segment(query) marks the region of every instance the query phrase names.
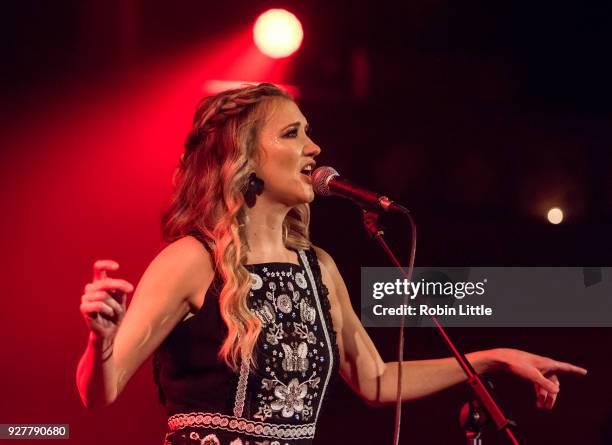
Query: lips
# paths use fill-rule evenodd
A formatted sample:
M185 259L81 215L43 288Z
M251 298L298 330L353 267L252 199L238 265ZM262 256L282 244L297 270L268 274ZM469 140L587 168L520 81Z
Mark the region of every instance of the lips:
M308 182L310 183L312 182L312 178L310 173L306 174L308 173L301 172L300 175L300 176Z

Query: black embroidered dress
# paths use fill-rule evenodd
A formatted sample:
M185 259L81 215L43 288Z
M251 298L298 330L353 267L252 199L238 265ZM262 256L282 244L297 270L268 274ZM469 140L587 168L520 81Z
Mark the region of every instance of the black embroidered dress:
M234 373L216 355L227 333L227 329L220 315L218 299L222 283L217 274L206 294L203 307L193 316L179 323L154 353L154 374L161 401L167 409L169 430L164 443L168 445L190 444L207 445L311 445L325 395L337 370L338 351L329 309L328 291L321 279L321 274L315 252L311 250L298 251L299 263L265 263L245 266L251 273L252 282L248 304L262 322L262 330L256 346L257 368L254 372L243 363L239 373Z

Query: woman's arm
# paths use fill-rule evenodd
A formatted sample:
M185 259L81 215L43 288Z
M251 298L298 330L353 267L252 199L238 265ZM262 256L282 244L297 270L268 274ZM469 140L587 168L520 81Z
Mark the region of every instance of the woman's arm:
M558 373L567 372L584 375L588 371L574 365L514 349L499 348L465 354L478 374L499 370L509 371L534 383L537 396L536 403L538 407L551 409L555 402L559 389ZM465 374L453 357L440 359L411 361L402 362L402 400L409 400L427 396L466 380ZM384 379L386 384L394 388L390 399L383 399L382 404L394 402L396 397L398 362L386 363Z
M78 364L76 374L76 381L81 400L85 407L90 408L108 405L116 398L116 381L115 368L110 358L113 345L113 339L96 339L90 333L86 348Z
M346 286L331 256L321 249L314 247L320 262L324 282L329 290L334 322L340 354L340 373L354 391L368 403L375 406L393 403L396 399L398 362L384 362L352 307ZM500 348L466 354L478 374L500 369L508 370L533 382L538 393L538 406L551 407L559 390L557 372L568 372L586 374L586 370L569 364L517 350ZM466 380L465 375L453 357L440 359L407 361L402 362L402 401L413 400L433 394Z
M108 405L114 402L132 376L190 309L189 300L193 295L203 294L212 281L213 271L210 256L201 243L191 236L187 236L176 241L160 252L147 268L136 288L129 307L119 326L114 338L96 339L90 334L86 349L79 363L76 374L76 382L83 404L89 408Z

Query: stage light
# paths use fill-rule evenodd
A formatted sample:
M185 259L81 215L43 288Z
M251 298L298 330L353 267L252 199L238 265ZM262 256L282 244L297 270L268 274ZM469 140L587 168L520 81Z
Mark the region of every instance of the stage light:
M280 58L289 56L300 48L303 38L303 30L300 22L295 15L288 11L283 9L270 9L258 17L253 29L253 38L260 51L266 55L273 58Z
M556 207L549 209L547 216L549 222L553 224L558 224L562 222L563 220L563 212L560 208Z

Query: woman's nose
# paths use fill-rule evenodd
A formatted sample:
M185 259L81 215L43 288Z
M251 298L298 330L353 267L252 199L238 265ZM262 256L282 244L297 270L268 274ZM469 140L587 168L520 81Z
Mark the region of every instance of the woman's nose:
M305 150L305 154L311 156L315 157L319 155L321 152L321 148L315 143L311 140L310 141Z

